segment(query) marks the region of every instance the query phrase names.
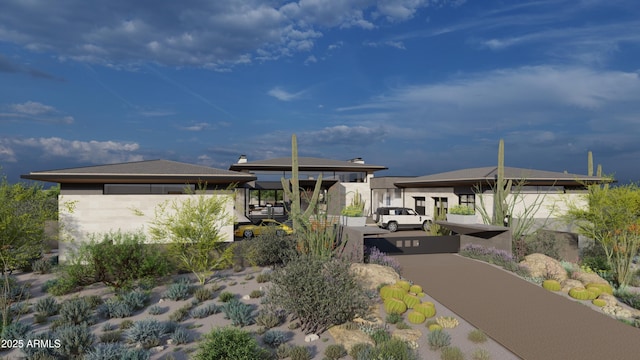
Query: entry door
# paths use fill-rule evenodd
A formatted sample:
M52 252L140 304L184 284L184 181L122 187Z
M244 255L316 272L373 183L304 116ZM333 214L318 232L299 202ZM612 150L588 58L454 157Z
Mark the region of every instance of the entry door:
M415 201L415 211L420 215L425 215L426 205L426 201L425 197L414 197Z

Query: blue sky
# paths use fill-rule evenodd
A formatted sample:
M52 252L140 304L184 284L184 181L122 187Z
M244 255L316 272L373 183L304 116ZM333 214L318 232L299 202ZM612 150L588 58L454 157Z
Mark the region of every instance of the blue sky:
M424 175L463 168L495 165L499 138L505 138L506 166L586 174L589 149L605 172L624 182L640 180L640 62L640 7L636 0L477 1L377 0L225 1L31 0L0 0L0 167L12 182L30 171L163 158L226 169L243 153L251 160L290 156L290 134L298 135L300 155L345 160L361 156L369 163L390 168L376 175Z

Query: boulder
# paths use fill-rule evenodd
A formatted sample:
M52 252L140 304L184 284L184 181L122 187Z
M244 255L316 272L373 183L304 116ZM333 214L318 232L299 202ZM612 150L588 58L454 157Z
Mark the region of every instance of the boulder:
M310 342L317 341L319 339L319 335L315 334L308 334L310 335L306 335L304 341L306 342Z
M519 263L529 269L531 277L545 278L558 280L560 283L567 278L567 272L559 261L543 254L536 253L525 256L525 259Z
M583 283L578 280L570 279L565 279L565 280L561 282L561 287L562 285L561 291L567 294L569 290L576 287L584 287Z
M334 326L328 329L329 333L333 338L336 344L342 344L348 352L354 345L360 343L368 343L375 347L375 344L371 338L363 332L359 330L349 330L345 329L341 326Z
M609 284L607 280L604 279L597 274L593 273L588 273L580 271L579 272L575 272L572 274L572 278L580 281L585 285L591 283L596 283Z
M351 266L351 270L361 279L365 288L369 289L376 290L379 285L384 283L393 284L400 279L400 276L390 267L374 264L353 263Z
M603 313L619 318L631 318L633 315L631 311L620 306L610 306L608 305L602 308Z

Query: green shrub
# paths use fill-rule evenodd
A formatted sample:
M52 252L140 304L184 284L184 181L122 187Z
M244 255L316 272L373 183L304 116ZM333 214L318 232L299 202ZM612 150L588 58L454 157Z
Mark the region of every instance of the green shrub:
M43 284L43 290L52 295L56 296L60 296L68 294L74 292L80 286L77 281L73 280L68 275L61 274L61 276L55 279L52 279Z
M271 311L267 311L264 310L260 311L255 320L256 324L264 327L267 329L273 328L279 326L283 321L283 316L277 312Z
M4 327L0 333L1 338L4 340L20 340L24 339L29 332L31 332L32 326L29 324L18 321L14 321L9 324L5 327Z
M123 318L131 316L133 313L133 309L125 302L121 300L114 298L110 298L104 303L98 307L98 312L99 316L107 319L118 318Z
M32 264L32 270L37 273L44 274L46 274L50 272L53 266L53 265L50 259L40 258L42 259L35 260Z
M92 349L95 338L90 329L85 325L66 325L56 329L55 336L60 342L60 347L56 349L57 353L65 358L77 358L86 353Z
M282 265L297 255L295 239L291 236L278 236L275 230L268 229L254 239L249 241L249 248L247 252L247 260L251 263L258 266L263 266Z
M276 349L275 354L277 359L285 359L289 357L290 357L290 353L292 346L288 344L282 344Z
M268 330L263 334L262 339L263 343L268 346L272 348L276 348L288 341L288 337L285 332L278 330Z
M115 330L111 331L107 331L101 334L99 340L102 343L113 343L118 342L120 341L122 336L123 330Z
M53 347L26 346L21 349L24 353L26 355L26 359L30 359L55 360L60 359L60 355L54 351L57 350ZM59 340L55 334L51 331L47 331L49 332L33 333L29 334L25 339L25 342L32 341L36 340L46 342L50 344L55 344L55 340Z
M437 350L450 345L451 343L451 337L448 333L443 330L434 330L429 333L427 339L429 346L432 350Z
M270 354L259 346L257 342L253 337L250 332L232 327L225 327L223 328L215 328L210 332L204 335L196 353L193 358L195 360L215 360L224 359L251 360L266 359Z
M160 345L160 339L166 332L166 328L165 324L154 319L142 319L142 320L135 322L131 328L127 329L126 334L125 334L128 341L132 343L139 343L142 347L147 349L156 346Z
M191 304L187 304L175 310L169 317L169 320L172 321L176 322L180 322L186 319L189 315L192 306Z
M219 300L224 303L228 302L236 297L235 296L233 293L224 291L226 292L222 292L219 296Z
M369 356L374 348L371 344L365 343L355 343L351 348L349 352L349 355L354 359L372 359Z
M269 282L271 277L270 273L262 273L258 275L257 274L256 281L258 283L264 283Z
M107 343L105 344L99 344L95 346L95 348L84 356L83 360L119 360L123 359L128 360L146 360L150 358L149 351L142 349L127 348L125 345L118 343Z
M561 260L560 252L562 247L561 242L556 237L553 232L542 230L537 230L525 238L526 250L526 255L537 253L544 254L557 260Z
M408 360L418 360L419 358L418 353L410 347L408 343L401 339L394 337L387 341L377 345L374 351L374 356L370 358L381 359Z
M232 299L223 306L222 310L225 315L225 319L231 319L234 326L246 326L250 325L255 322L254 319L253 310L252 306L243 303L236 299Z
M212 298L213 294L213 292L211 289L203 287L198 287L194 293L194 295L195 299L199 302L203 302L208 300Z
M391 334L385 329L380 328L375 330L369 335L376 345L379 345L390 340L391 338Z
M175 301L188 299L192 295L193 287L189 280L184 278L170 285L169 285L162 297Z
M448 213L452 214L465 215L473 215L475 214L475 210L471 207L466 205L455 205L448 209Z
M448 347L450 346L442 348L441 355L441 359L444 360L463 360L465 359L464 354L458 347Z
M60 306L57 301L52 297L48 296L43 298L38 299L34 305L34 308L37 313L43 314L47 316L51 316L55 315L59 312Z
M310 350L305 346L294 346L290 349L289 353L291 360L311 360L312 358Z
M348 354L344 346L340 344L333 344L328 346L325 350L324 354L326 359L336 360L344 357L348 355Z
M395 324L402 321L403 319L402 315L395 313L391 313L386 316L385 321L390 324Z
M622 302L634 308L635 309L640 309L640 293L632 292L625 290L619 290L615 291L615 296Z
M470 331L468 335L468 339L473 342L476 343L483 343L487 341L487 337L485 333L482 331L478 329L473 329L475 330Z
M264 292L260 290L254 290L250 293L249 297L252 298L259 298L263 296L264 294Z
M92 315L93 311L89 303L83 298L72 298L62 303L59 310L60 318L65 324L76 325L83 325L81 324L89 325L93 323Z
M131 320L127 319L127 320L122 321L119 326L120 329L125 330L131 328L134 324L135 323Z
M475 349L472 353L471 356L473 360L491 360L491 355L488 350L480 348L477 348L479 349Z
M87 261L96 280L117 289L131 287L134 281L142 278L163 276L169 273L169 264L166 258L157 245L146 244L145 235L141 232L122 232L118 231L99 235L94 235L90 242L83 244L84 249L80 250L85 254Z
M143 309L148 303L150 299L150 295L148 291L144 291L139 289L134 289L134 290L127 292L123 294L119 297L122 301L129 305L134 311Z
M397 329L404 330L409 329L412 327L403 321L401 321L395 324Z
M272 284L267 294L266 303L282 309L296 317L301 324L302 330L306 333L321 333L331 326L341 324L352 320L358 316L367 314L371 302L366 295L363 287L356 275L350 269L350 263L336 259L323 259L307 256L300 256L287 263L286 267L276 269L272 274Z

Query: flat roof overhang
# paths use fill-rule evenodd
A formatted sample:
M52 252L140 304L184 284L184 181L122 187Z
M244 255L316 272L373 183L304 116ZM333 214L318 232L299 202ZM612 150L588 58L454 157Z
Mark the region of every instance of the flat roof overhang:
M461 187L465 186L472 187L482 185L480 186L492 187L495 183L495 179L490 179L483 178L479 179L459 179L424 181L417 181L413 182L409 181L395 182L394 185L400 188L417 188L440 187ZM512 179L514 182L524 180L526 186L559 186L582 187L586 184L596 184L601 182L599 181L590 180L588 181L584 181L572 179Z
M147 183L180 184L204 182L208 184L218 184L245 183L258 179L254 175L240 176L221 176L199 175L159 175L155 176L145 175L110 175L106 174L102 175L54 174L44 174L32 173L27 175L20 175L24 179L58 183L71 183L76 184L81 183L90 184L119 183L123 184L130 183Z

